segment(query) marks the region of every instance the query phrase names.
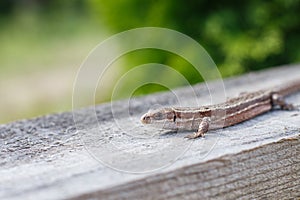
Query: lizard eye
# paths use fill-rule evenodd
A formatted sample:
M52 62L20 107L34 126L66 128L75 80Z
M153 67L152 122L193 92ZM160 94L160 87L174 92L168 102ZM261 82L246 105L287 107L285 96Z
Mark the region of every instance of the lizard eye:
M150 117L148 116L143 116L142 119L143 120L145 121L150 119Z

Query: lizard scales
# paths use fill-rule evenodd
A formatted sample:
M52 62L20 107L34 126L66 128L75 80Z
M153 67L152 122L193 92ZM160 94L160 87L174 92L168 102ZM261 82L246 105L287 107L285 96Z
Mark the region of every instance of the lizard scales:
M250 119L256 116L264 113L270 111L273 107L278 106L284 110L291 110L295 108L292 104L287 103L282 99L286 96L300 90L300 80L297 80L284 85L265 90L261 90L254 92L242 94L238 97L230 99L223 103L213 105L196 107L171 107L163 108L151 111L151 110L144 114L141 119L142 123L156 125L164 129L175 130L198 130L194 134L188 135L187 138L196 138L204 135L209 130L222 128L234 125Z

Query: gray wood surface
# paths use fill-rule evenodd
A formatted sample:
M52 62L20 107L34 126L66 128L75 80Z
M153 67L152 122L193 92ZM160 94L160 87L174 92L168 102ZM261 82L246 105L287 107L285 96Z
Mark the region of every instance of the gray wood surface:
M111 199L164 199L168 198L181 199L251 199L272 198L279 199L300 198L300 111L287 111L275 110L238 125L219 130L211 131L203 138L191 141L183 138L188 132L172 133L141 125L139 121L140 116L154 105L164 106L171 105L178 105L178 101L172 93L160 93L130 100L130 110L126 100L113 103L114 112L111 111L111 104L104 104L74 111L76 123L71 112L50 115L28 120L24 120L0 126L0 199L84 199L88 198ZM271 87L300 77L300 65L278 67L225 80L225 96L233 97L241 93ZM179 88L174 91L187 106L210 104L211 100L205 84L194 85L194 91L189 88ZM224 90L218 86L220 82L212 82L209 89L216 99L222 99L224 95ZM300 106L300 93L287 97L288 101ZM196 92L197 99L189 98ZM97 120L93 117L96 112Z

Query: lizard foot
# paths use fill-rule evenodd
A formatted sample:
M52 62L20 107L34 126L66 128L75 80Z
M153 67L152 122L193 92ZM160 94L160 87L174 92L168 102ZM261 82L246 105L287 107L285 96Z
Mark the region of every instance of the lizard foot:
M193 134L188 135L184 138L193 139L200 137L204 137L204 135L209 129L210 122L210 118L208 117L204 117L201 122L199 126L198 131Z
M192 139L194 139L200 137L204 137L204 133L200 132L195 132L192 134L188 134L190 135L185 136L185 138Z

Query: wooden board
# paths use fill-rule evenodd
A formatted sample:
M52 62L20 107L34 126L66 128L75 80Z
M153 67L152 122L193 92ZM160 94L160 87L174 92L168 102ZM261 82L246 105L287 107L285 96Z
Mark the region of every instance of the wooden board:
M154 105L166 106L171 105L178 105L176 97L171 93L159 93L131 100L129 112L127 100L113 103L114 112L111 111L111 104L105 104L65 113L50 115L28 120L24 120L0 126L0 199L81 199L92 198L115 199L164 199L168 198L181 199L197 199L201 198L226 199L238 199L269 198L284 199L300 197L300 111L285 111L275 110L243 123L220 130L210 131L205 137L192 141L182 138L189 132L172 133L142 126L138 120L141 115ZM271 87L296 78L300 76L300 65L280 67L225 80L225 94L229 97L237 96L241 92L253 91L267 87ZM212 101L204 83L194 86L194 91L189 88L179 88L174 91L186 105L208 104ZM214 95L215 101L224 97L224 92L217 82L212 82L209 89ZM287 100L300 106L300 92L291 96ZM195 90L197 99L190 99ZM77 117L74 124L73 114Z

